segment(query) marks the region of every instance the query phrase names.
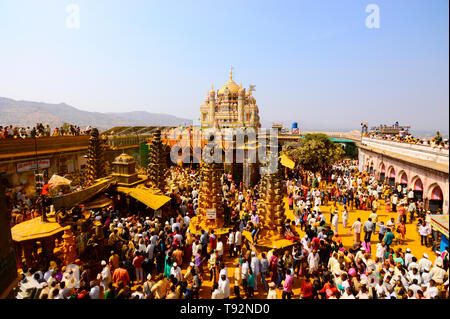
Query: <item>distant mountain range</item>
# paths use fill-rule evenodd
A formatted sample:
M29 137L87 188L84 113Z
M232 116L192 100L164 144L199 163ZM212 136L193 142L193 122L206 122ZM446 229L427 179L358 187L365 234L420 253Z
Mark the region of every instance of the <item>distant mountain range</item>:
M38 123L49 124L51 128L60 127L65 123L73 124L83 128L89 125L104 130L116 126L169 126L188 125L192 124L192 120L177 117L169 114L151 113L144 111L140 111L116 113L106 113L83 111L64 103L54 104L39 102L21 101L0 97L0 126L8 125L30 127L34 126Z

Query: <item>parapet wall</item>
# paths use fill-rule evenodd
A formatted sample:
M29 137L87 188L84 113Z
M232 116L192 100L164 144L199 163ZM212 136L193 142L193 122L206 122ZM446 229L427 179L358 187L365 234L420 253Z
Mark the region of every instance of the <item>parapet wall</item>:
M449 164L449 150L437 148L425 145L403 143L372 138L363 137L361 143L364 145L375 148L419 159L424 160L432 161L441 164Z

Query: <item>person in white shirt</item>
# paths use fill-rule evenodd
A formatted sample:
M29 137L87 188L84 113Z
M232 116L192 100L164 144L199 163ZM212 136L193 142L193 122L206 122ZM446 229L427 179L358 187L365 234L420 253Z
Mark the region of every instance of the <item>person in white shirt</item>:
M421 273L423 272L425 268L430 269L431 269L432 265L433 265L431 261L427 258L429 258L427 254L425 252L423 255L423 258L419 260L419 272Z
M233 231L234 230L230 230L230 234L229 232L227 239L227 243L229 247L229 256L230 258L234 256L235 256L234 248L235 240L235 235Z
M408 268L409 264L412 262L413 254L411 252L410 248L406 248L406 252L404 258L404 263L406 268Z
M425 269L424 267L423 273L421 275L422 280L422 284L428 284L430 281L431 280L430 269L426 267Z
M223 291L219 288L219 284L216 282L215 284L214 282L213 289L214 289L212 293L211 299L224 299L225 297Z
M338 211L336 210L333 215L331 223L333 228L334 233L337 234L338 232L339 216Z
M260 262L254 251L252 251L251 254L252 258L251 256L250 266L254 275L254 281L255 283L254 288L257 292L257 286L258 278L260 271Z
M424 245L428 247L428 237L431 233L431 227L428 223L424 221L419 227L419 233L421 237L421 245Z
M352 291L351 287L347 287L342 295L340 299L356 299Z
M100 289L101 288L97 285L96 285L95 281L91 281L90 284L90 286L91 288L89 293L90 299L99 299Z
M347 210L347 208L348 207L344 206L344 211L342 213L342 221L344 229L347 228L347 223L349 218L349 214Z
M182 274L180 266L179 268L176 262L174 262L172 267L170 271L170 274L175 276L174 277L179 281L177 282L181 282L183 277Z
M376 253L376 257L378 257L379 261L383 263L384 263L385 258L386 254L386 244L383 240L381 243L377 243L376 246L377 248Z
M415 267L410 270L412 271L409 271L409 278L411 283L413 283L415 279L416 280L418 285L422 284L422 278L419 272L418 273L418 268L415 268Z
M421 288L417 279L415 278L414 278L411 285L409 285L408 289L412 290L414 293L415 296L417 292L417 291L421 289Z
M230 284L229 280L226 275L222 274L218 282L218 288L222 291L224 296L223 298L225 299L229 299L230 295Z
M301 243L303 247L307 247L308 245L309 242L310 244L310 240L308 236L306 235L301 239Z
M362 286L357 296L356 297L356 298L361 299L369 299L369 293L365 285L362 285Z
M274 282L270 282L268 286L269 287L268 296L267 294L267 299L277 299L276 284Z
M190 222L190 217L186 214L183 218L183 220L186 225L186 227L188 227Z
M103 288L105 292L108 288L109 283L112 281L112 277L109 265L107 264L105 260L102 260L101 264L103 267L103 268L100 274L101 276L101 280L100 284Z
M431 279L428 285L427 290L429 298L430 299L434 299L439 296L439 291L434 280L432 279Z
M320 257L317 251L315 250L313 251L312 251L308 254L307 261L309 266L309 270L310 274L312 274L317 270L319 265Z
M195 256L199 250L200 252L201 250L201 245L198 240L197 241L193 241L192 246L192 256Z
M218 256L218 259L221 261L223 258L223 243L221 239L220 240L220 236L217 241L216 248Z
M245 257L244 259L243 257L242 261L241 270L241 277L244 288L245 291L247 287L247 282L249 270L250 267L248 262Z
M350 234L353 230L354 234L354 244L358 244L360 241L360 237L362 225L361 220L359 217L353 224L349 233Z
M330 258L327 266L330 271L336 276L340 276L341 274L340 266L339 262L337 258L338 256L336 252L334 252L332 256Z
M416 268L418 271L419 267L419 266L417 262L417 258L414 256L413 255L412 260L409 264L407 268L409 272L410 271L412 270L412 268Z
M383 296L387 296L389 293L385 284L384 283L382 278L379 278L377 283L376 284L374 288L378 298L380 298Z
M225 263L221 262L220 265L220 270L218 278L221 278L223 274L224 275L228 278L228 269L225 265Z
M145 299L145 295L144 295L142 286L138 286L136 289L136 291L131 295L131 299Z
M322 221L326 223L326 217L325 216L321 211L319 216L320 218L321 223Z
M431 279L437 284L439 285L443 283L447 275L446 271L441 267L443 267L441 259L436 262L436 265L431 269L430 274Z

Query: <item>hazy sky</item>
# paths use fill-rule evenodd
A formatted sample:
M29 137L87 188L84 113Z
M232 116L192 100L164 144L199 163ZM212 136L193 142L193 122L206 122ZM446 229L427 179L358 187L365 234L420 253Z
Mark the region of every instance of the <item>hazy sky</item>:
M230 66L234 67L234 80L247 88L250 83L256 85L255 95L262 121L298 121L302 127L329 128L359 128L360 121L367 121L372 125L383 123L411 124L414 128L447 131L449 124L449 7L448 0L416 1L411 0L367 1L347 0L275 1L253 0L204 1L64 0L0 0L0 96L16 99L56 103L63 102L84 110L107 112L144 110L194 119L199 118L199 108L212 84L218 89L228 80ZM366 6L373 3L380 8L380 28L366 28ZM80 29L67 28L68 4L78 4Z

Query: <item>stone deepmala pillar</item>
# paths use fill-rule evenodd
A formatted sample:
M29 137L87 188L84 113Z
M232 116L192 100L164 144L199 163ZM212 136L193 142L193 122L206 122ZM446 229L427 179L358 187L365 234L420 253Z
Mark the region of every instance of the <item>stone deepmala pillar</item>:
M198 210L197 219L195 223L196 230L198 231L202 229L206 230L224 227L224 223L223 195L222 191L221 178L223 174L223 164L219 163L209 163L203 162L200 173L201 182L200 182ZM215 209L216 213L216 219L208 219L206 215L208 209Z
M281 172L280 164L278 161L278 167L275 172L263 175L262 176L260 182L260 199L258 205L258 209L261 226L262 226L260 238L264 239L266 238L270 240L278 240L283 238L282 231L283 233L283 226L286 220L285 209L285 204L283 200L284 193L283 180Z
M91 130L88 149L87 177L90 182L92 182L95 180L106 176L105 160L104 153L104 143L103 139L99 135L98 129L94 128Z
M167 171L167 167L165 159L165 156L161 139L161 132L158 128L153 135L153 140L149 147L149 156L148 175L150 184L151 184L159 189L164 192L166 186L165 177L165 172Z

